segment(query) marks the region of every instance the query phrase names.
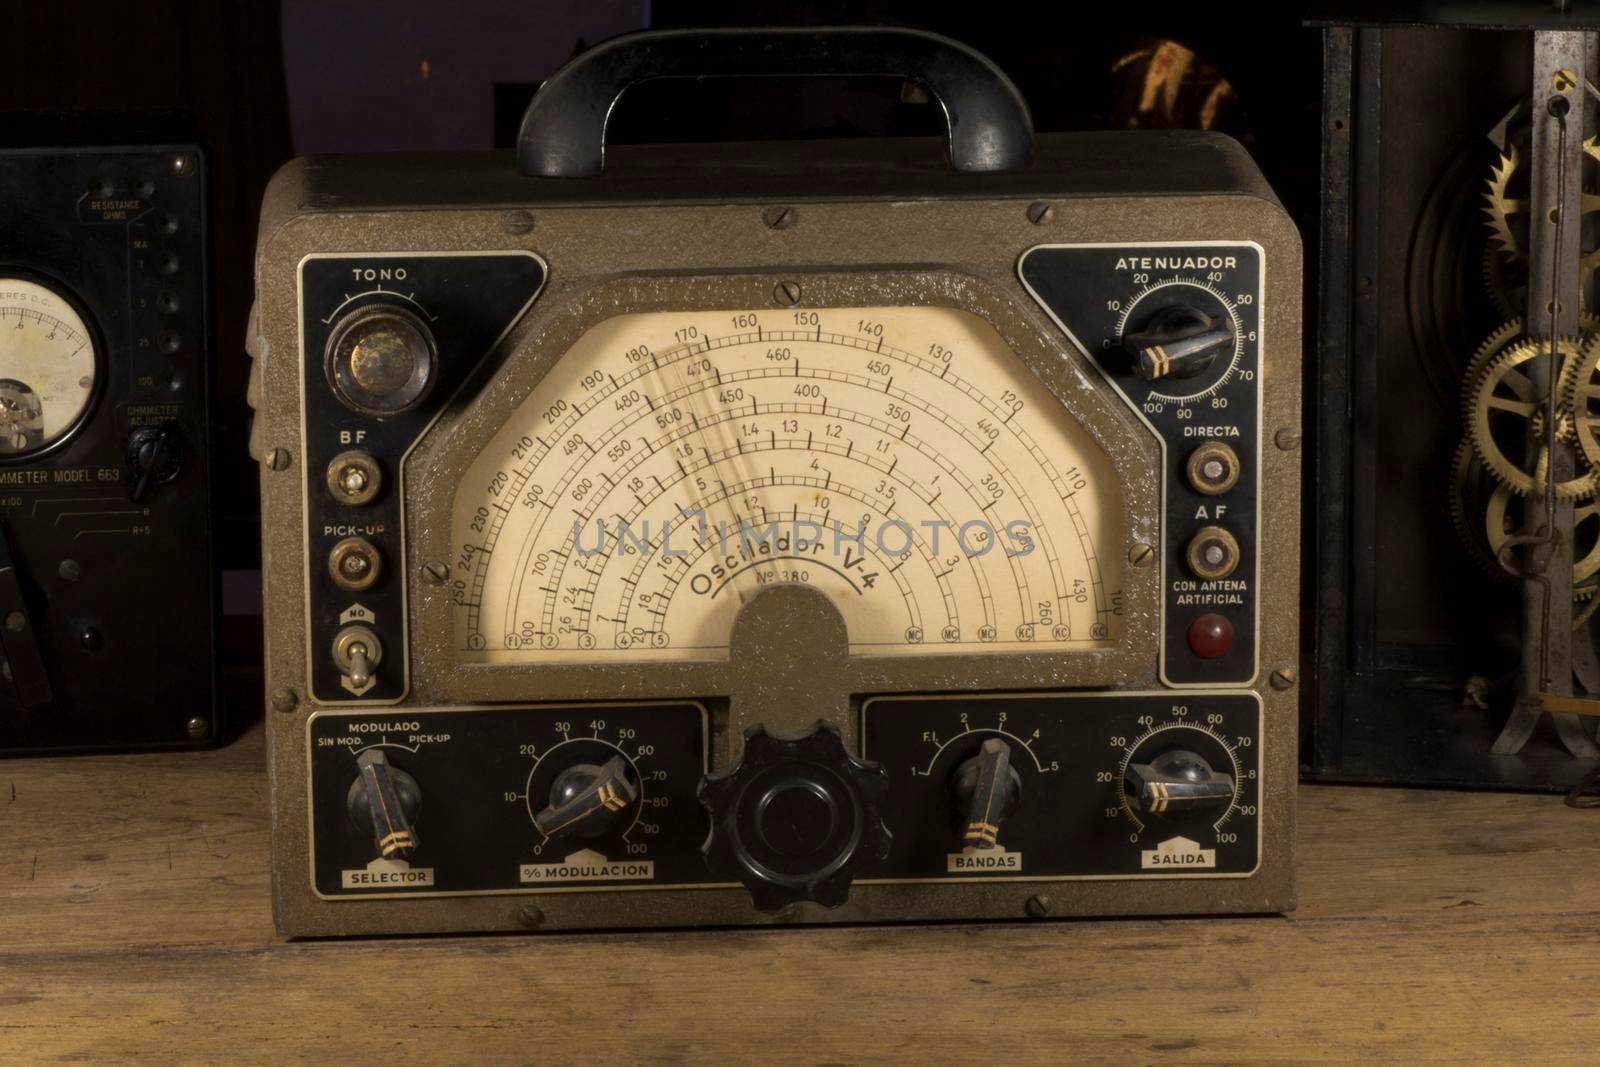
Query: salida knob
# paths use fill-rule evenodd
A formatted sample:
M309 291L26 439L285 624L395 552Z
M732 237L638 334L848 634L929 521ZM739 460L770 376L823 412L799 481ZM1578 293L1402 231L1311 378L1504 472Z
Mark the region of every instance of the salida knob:
M1136 812L1175 822L1214 816L1232 803L1235 793L1235 782L1231 775L1214 770L1203 757L1184 749L1173 749L1157 755L1147 763L1129 763L1125 778L1125 787L1130 803Z
M1151 381L1165 377L1184 378L1196 376L1209 368L1219 353L1236 344L1232 324L1226 317L1214 318L1198 308L1180 304L1167 307L1154 313L1141 331L1124 335L1123 344L1133 358L1137 372L1143 379Z
M740 882L749 889L756 909L770 913L802 900L837 908L846 901L850 882L861 869L886 857L892 838L880 811L889 778L881 765L860 760L847 751L837 728L820 720L799 735L770 732L760 725L747 729L740 759L702 779L698 798L710 814L711 829L702 850L712 875Z

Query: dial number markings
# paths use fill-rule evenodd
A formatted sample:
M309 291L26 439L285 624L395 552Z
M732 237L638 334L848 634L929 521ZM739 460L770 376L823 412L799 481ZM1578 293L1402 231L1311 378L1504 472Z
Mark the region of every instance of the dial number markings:
M579 662L612 658L688 659L725 657L738 604L769 582L804 582L827 592L843 613L853 651L869 654L1098 648L1121 640L1122 516L1115 476L1105 454L985 321L955 309L924 307L635 314L607 320L586 333L530 394L470 467L454 499L452 584L458 655L475 662Z

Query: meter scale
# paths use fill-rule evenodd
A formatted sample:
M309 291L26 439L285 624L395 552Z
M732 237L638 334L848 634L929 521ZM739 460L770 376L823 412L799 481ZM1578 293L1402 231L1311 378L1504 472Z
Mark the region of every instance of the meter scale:
M961 311L927 307L641 314L613 318L590 331L558 362L474 461L456 495L454 585L459 648L482 661L582 661L620 653L653 660L725 656L738 604L766 583L801 582L820 588L840 607L854 651L870 654L1103 647L1120 637L1120 494L1107 456L985 322Z

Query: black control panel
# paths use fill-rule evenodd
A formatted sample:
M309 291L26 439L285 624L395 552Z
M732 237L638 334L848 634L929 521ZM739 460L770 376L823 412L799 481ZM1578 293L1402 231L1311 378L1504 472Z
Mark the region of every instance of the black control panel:
M739 878L706 851L714 791L727 772L706 776L710 719L701 704L683 702L467 709L327 711L308 720L315 891L326 897L658 888L735 883ZM857 882L1248 875L1260 858L1261 707L1253 693L1165 692L881 697L864 702L860 766L884 782L870 794L864 825L888 830ZM811 826L785 817L826 802L835 764L823 755L798 761L817 774L754 767L748 751L741 762L755 782L740 789L749 811L734 815L755 863L781 868ZM832 823L851 823L840 800Z
M1135 694L1073 693L1030 695L883 697L863 705L864 756L885 766L890 783L883 813L894 840L888 857L866 880L1112 877L1250 874L1260 857L1261 709L1255 694L1168 692Z
M407 642L399 464L445 403L537 295L546 276L543 262L527 252L487 252L457 255L433 253L311 257L300 267L307 541L309 550L308 605L311 639L311 694L320 703L393 702L405 695Z
M700 849L706 835L705 814L695 796L707 766L708 717L698 703L667 703L458 710L323 712L308 721L315 891L329 897L398 893L520 892L601 887L635 889L709 882Z
M1163 583L1162 680L1184 686L1247 684L1258 673L1258 561L1260 480L1262 252L1252 243L1041 246L1024 253L1018 267L1022 282L1164 444L1162 557Z
M209 515L207 180L205 155L191 144L140 147L13 149L0 152L0 447L0 753L208 744L218 735L214 642L218 600Z

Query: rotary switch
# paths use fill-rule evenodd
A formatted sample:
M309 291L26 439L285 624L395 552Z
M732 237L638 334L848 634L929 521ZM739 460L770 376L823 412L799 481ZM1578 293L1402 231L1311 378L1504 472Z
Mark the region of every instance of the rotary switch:
M357 756L359 775L347 794L347 811L356 826L371 831L379 859L409 860L420 844L412 825L421 801L420 789L412 776L391 765L381 748L368 748Z
M605 833L640 797L639 785L631 776L627 759L618 754L602 766L584 763L577 764L562 771L551 785L549 805L533 816L536 826L548 839L562 836L597 837Z
M1140 332L1123 335L1123 344L1133 357L1139 376L1148 381L1169 377L1181 379L1196 376L1210 367L1220 352L1236 344L1232 323L1225 317L1215 318L1192 306L1180 304L1158 310Z
M880 813L889 778L882 765L859 760L847 751L837 728L821 720L800 734L773 733L758 724L745 732L743 752L736 762L703 778L698 797L710 815L711 829L702 849L708 869L716 877L739 881L748 888L757 909L770 914L801 900L838 908L847 899L850 882L859 870L886 857L893 839Z
M1130 804L1136 812L1170 821L1180 821L1209 817L1225 809L1232 803L1235 793L1235 782L1231 775L1214 770L1204 758L1191 751L1176 749L1161 753L1146 763L1130 763L1125 774L1125 788Z
M962 827L962 846L968 848L989 849L997 846L1000 824L1014 811L1021 794L1021 778L1010 763L1011 746L999 738L989 738L983 742L977 754L962 762L957 768L952 780L952 789L957 799L965 808L966 817Z

